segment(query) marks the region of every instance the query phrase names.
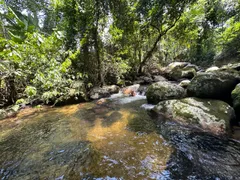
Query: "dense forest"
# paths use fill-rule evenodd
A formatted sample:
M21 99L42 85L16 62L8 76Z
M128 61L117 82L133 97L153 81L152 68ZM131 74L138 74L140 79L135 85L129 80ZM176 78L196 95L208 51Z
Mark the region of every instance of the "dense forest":
M201 180L240 179L240 0L0 0L0 180L25 180L49 179L62 180L139 180L143 179L172 180Z
M205 67L226 62L234 62L238 61L240 46L240 5L239 0L164 0L160 1L156 0L36 0L0 0L0 7L1 18L0 39L0 107L27 101L28 103L41 102L54 104L74 96L76 98L92 87L113 84L121 86L141 75L147 74L172 62L179 61L190 62Z

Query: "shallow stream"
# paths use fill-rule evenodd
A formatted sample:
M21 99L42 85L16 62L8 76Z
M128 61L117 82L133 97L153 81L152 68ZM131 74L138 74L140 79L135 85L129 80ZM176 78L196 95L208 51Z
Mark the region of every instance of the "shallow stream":
M109 180L122 179L227 179L240 179L240 143L236 141L229 139L217 137L199 132L193 132L187 127L183 127L147 111L151 106L147 105L145 96L138 95L134 97L123 97L120 95L114 95L105 102L99 104L93 102L56 108L43 108L32 113L30 109L23 110L16 118L0 121L0 179L34 180L37 179L57 179L55 180L68 179L72 180L79 179L94 179L98 180L105 179Z

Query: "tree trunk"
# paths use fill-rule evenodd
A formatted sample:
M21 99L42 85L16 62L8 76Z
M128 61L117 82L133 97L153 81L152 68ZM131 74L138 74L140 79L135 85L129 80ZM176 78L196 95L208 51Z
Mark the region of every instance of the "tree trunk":
M147 61L151 58L153 53L156 49L158 42L161 40L162 34L160 33L157 38L152 47L148 52L146 56L144 57L143 61L141 61L138 72L139 74L143 73L143 66L146 65Z
M98 80L101 87L104 83L103 77L102 74L102 67L100 53L98 38L98 33L99 17L100 14L99 9L99 0L96 0L96 6L95 4L96 10L96 25L94 31L94 46L96 53L97 64L98 70Z
M167 34L168 31L172 29L180 18L181 17L181 13L170 26L163 31L160 31L159 29L159 33L157 38L154 43L152 47L147 53L147 54L144 58L142 62L141 61L138 71L138 72L140 75L143 71L143 66L146 65L147 61L151 58L153 53L156 49L158 43L165 34ZM157 28L160 29L162 28Z

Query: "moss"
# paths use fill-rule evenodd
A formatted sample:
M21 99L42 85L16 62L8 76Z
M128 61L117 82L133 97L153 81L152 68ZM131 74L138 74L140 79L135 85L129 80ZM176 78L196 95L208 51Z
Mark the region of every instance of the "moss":
M195 117L192 113L187 111L187 110L191 105L188 104L184 102L184 98L182 101L181 99L179 103L175 103L173 106L175 107L173 107L174 113L177 115L175 116L181 117L185 118L183 119L188 121L185 122L198 123L198 119L196 118Z
M7 112L5 110L1 109L0 110L0 120L5 119L7 116Z
M239 83L233 91L232 90L231 96L233 100L233 104L234 108L238 108L239 110L240 106L240 85Z
M155 112L159 112L166 115L166 116L170 116L173 120L185 123L185 124L194 126L195 127L199 127L206 130L216 134L229 133L230 127L230 121L235 118L233 109L226 103L218 100L212 100L193 98L185 98L187 99L177 100L165 101L158 104L154 109Z
M168 82L162 82L160 83L156 83L151 85L148 89L146 94L148 102L154 104L156 104L160 102L161 101L171 99L176 99L181 98L185 96L185 92L183 88L180 86L173 84L172 84Z

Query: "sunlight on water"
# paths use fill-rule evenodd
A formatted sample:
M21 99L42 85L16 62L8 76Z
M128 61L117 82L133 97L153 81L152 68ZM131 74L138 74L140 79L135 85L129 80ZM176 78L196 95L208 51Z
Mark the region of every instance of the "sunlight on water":
M216 137L207 134L193 133L186 127L182 127L170 121L166 121L160 117L150 116L150 112L144 109L151 109L151 105L146 104L146 99L136 100L140 97L137 96L133 97L118 97L104 101L100 104L94 102L55 108L43 107L39 109L35 108L29 108L20 112L17 117L0 121L0 180L13 179L21 180L44 179L55 179L59 180L64 179L76 180L83 179L154 179L215 179L221 177L224 179L232 179L239 177L240 147L239 143ZM129 103L119 103L124 101Z
M141 112L133 108L123 107L114 108L114 104L98 106L93 103L83 103L85 104L74 105L58 108L45 109L40 112L34 111L31 113L23 113L17 117L4 122L4 126L1 126L0 141L0 151L2 156L0 158L0 177L3 179L13 178L18 179L33 179L38 178L42 179L46 178L67 179L101 178L105 179L112 178L135 179L153 177L160 174L166 168L166 164L172 152L172 148L168 145L164 144L164 139L159 135L154 132L148 133L130 130L129 121L131 121L131 126L135 127L135 119L139 119L136 123L139 123Z

